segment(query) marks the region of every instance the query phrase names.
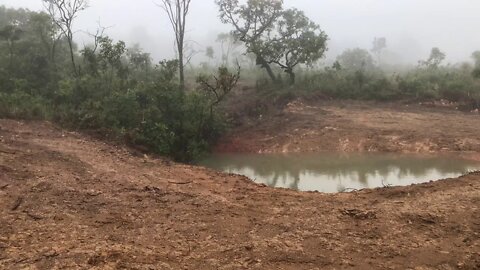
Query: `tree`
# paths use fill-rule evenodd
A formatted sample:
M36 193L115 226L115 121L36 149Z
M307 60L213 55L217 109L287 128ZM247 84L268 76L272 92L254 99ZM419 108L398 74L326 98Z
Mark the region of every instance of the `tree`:
M51 83L56 75L54 60L51 56L53 44L56 39L54 34L56 27L48 14L41 12L36 12L23 9L7 9L0 7L0 87L9 91L15 89L24 89L30 94L35 92L50 95L55 91L55 84ZM68 56L66 41L64 40L57 41L58 47L63 49L62 54L62 60L65 60L64 56Z
M2 29L0 29L0 39L6 40L8 49L9 57L9 67L8 67L11 74L13 67L13 61L15 53L15 42L19 40L23 32L15 23L6 26Z
M159 5L167 14L175 35L175 43L177 48L179 69L179 74L180 86L183 90L185 87L185 80L184 71L185 65L184 58L186 22L186 18L188 14L191 0L161 0L162 4Z
M110 79L110 81L113 80L114 75L114 71L120 72L124 70L123 69L121 60L123 56L126 51L126 44L122 41L118 41L117 43L113 43L113 40L107 37L102 37L99 44L100 46L99 57L100 61L99 62L101 67Z
M349 49L345 51L337 57L337 61L341 67L347 70L359 71L368 70L372 69L374 66L372 57L368 51L360 48L353 49Z
M231 33L222 33L218 34L217 39L218 40L215 40L221 44L222 58L223 67L224 66L228 66L230 61L230 57L231 53L237 49L241 44Z
M342 69L342 67L339 61L337 59L332 65L332 69L336 71L341 71Z
M267 35L273 28L274 24L282 14L283 8L283 0L247 0L247 4L242 4L237 0L216 0L216 4L219 6L221 22L225 24L231 24L234 28L233 34L236 40L243 42L246 47L247 53L253 53L256 57L256 64L265 69L272 80L276 82L276 77L264 53L267 45L262 38Z
M472 58L473 58L475 63L475 67L472 75L476 78L480 78L480 51L476 51L472 54Z
M150 53L143 52L143 51L138 44L137 44L132 47L128 49L127 50L127 57L132 68L134 72L138 72L143 75L145 81L149 80L148 79L149 70L152 62Z
M295 83L295 77L294 68L300 64L312 64L323 56L326 50L327 35L301 11L294 9L283 10L283 1L279 0L248 0L246 4L240 4L238 0L217 0L217 4L220 8L220 17L223 23L227 23L233 25L235 29L233 33L236 39L242 41L245 45L247 49L247 53L253 53L256 57L256 63L266 70L273 82L277 80L270 65L275 64L289 75L291 84Z
M270 34L265 42L265 52L268 62L275 63L285 72L290 76L290 84L295 84L295 77L294 68L299 64L303 64L310 65L324 56L326 49L327 36L324 32L320 30L319 26L306 17L304 12L294 9L289 9L283 12L276 25L275 32Z
M209 108L210 113L210 117L213 117L213 111L215 107L223 101L230 92L234 89L238 82L240 78L240 67L237 63L237 71L235 74L230 72L227 67L223 66L218 68L217 75L213 75L214 83L211 83L209 78L205 76L200 76L197 78L197 82L200 86L200 89L206 92L209 97L210 101Z
M435 47L433 48L432 49L430 55L428 59L424 61L419 61L419 64L422 66L427 66L425 67L430 68L434 69L438 68L443 61L446 57L445 53L441 52L439 48Z
M75 61L75 52L73 37L74 37L73 26L74 21L80 12L84 10L89 6L87 0L43 0L46 9L48 13L51 17L54 22L58 27L66 38L69 46L72 67L75 75L79 77L79 71L77 68Z
M213 47L209 46L206 48L205 55L206 56L210 59L214 59L215 55L215 53Z
M375 38L373 42L373 46L371 50L377 57L378 64L380 64L381 60L381 55L383 50L387 48L387 41L385 37L381 37L379 38Z
M56 70L55 61L56 61L55 56L62 34L60 30L55 23L54 23L49 15L42 12L37 14L35 12L30 18L31 31L37 34L43 48L48 52L48 56L52 64L53 69Z

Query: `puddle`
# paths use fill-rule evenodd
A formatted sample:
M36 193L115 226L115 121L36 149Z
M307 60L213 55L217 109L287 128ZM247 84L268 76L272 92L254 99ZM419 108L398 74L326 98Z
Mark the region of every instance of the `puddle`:
M458 177L469 171L480 170L480 163L453 156L427 156L388 154L364 154L323 153L319 154L293 154L289 155L279 154L266 155L260 154L214 154L200 162L199 165L225 172L238 174L246 176L258 183L262 183L272 187L287 188L305 191L316 191L332 193L387 186L403 186L448 178Z

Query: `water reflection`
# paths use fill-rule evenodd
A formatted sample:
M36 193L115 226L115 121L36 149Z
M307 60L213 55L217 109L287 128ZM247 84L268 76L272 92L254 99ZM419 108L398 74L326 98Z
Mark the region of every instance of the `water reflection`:
M273 187L280 187L306 191L337 192L349 189L358 189L380 187L384 185L391 185L395 186L406 185L459 176L467 171L480 169L479 163L450 156L434 157L407 155L379 154L351 154L324 153L320 154L284 155L230 154L213 155L202 161L200 165L227 172L244 175L259 183L263 183Z

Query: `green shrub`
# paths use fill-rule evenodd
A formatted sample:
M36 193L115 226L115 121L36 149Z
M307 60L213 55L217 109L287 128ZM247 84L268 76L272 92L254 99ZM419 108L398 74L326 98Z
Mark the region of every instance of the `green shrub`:
M440 67L435 69L419 68L400 74L389 76L378 70L368 71L356 70L358 71L339 70L328 68L321 72L300 75L295 88L290 90L298 96L307 96L320 94L327 97L338 99L372 100L385 101L397 100L402 99L416 101L423 101L439 99L445 99L454 102L474 102L479 92L479 81L471 76L470 70L464 68ZM277 90L279 96L283 90Z
M6 118L27 119L48 119L51 114L50 106L48 102L44 99L40 97L32 96L28 94L21 92L15 92L10 94L4 93L0 93L0 117Z

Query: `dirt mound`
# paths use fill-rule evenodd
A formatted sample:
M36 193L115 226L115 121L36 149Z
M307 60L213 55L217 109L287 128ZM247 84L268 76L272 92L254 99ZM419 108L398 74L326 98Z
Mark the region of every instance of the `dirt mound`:
M225 137L215 149L219 152L249 152L272 153L333 151L356 152L368 151L373 152L408 152L413 153L462 151L480 152L480 116L476 113L458 111L453 108L442 106L438 107L414 104L378 104L363 102L334 102L330 101L302 102L297 100L290 103L280 112L266 115L250 123L241 126L232 131L230 135Z
M354 193L331 195L278 190L256 185L243 177L218 173L207 169L170 163L165 161L131 155L128 149L120 148L74 133L65 132L47 123L30 123L0 120L0 269L278 269L480 269L480 175L472 174L465 177L410 187L371 190ZM325 126L338 127L325 122Z

